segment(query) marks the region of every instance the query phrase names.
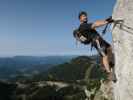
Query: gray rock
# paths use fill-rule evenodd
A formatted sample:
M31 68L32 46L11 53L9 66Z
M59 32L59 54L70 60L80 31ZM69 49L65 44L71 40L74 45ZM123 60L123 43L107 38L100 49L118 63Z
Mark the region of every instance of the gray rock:
M116 63L115 66L115 71L117 78L118 81L114 84L114 99L117 100L133 100L133 60L132 62L133 56L133 0L117 0L113 13L113 18L116 19L123 19L124 21L122 26L120 29L120 24L117 24L114 28L112 32L113 38L114 50Z

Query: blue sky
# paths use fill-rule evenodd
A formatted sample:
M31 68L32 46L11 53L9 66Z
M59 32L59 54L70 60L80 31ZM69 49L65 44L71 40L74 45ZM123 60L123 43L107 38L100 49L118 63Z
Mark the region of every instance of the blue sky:
M92 22L96 20L97 19L102 19L106 18L112 14L112 12L115 2L115 0L0 0L0 56L5 56L26 55L36 55L40 56L49 55L63 55L80 54L87 55L91 53L89 46L79 45L76 48L75 41L72 34L74 28L78 27L79 23L78 18L78 13L81 11L86 11L88 14L89 20ZM110 43L111 41L111 34L109 33L104 36L104 38L106 38Z

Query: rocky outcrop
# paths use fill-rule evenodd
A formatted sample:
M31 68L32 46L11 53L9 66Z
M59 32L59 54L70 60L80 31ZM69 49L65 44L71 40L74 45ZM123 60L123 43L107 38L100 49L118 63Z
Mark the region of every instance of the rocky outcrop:
M38 77L34 76L30 79L25 78L21 79L11 82L10 81L0 82L0 100L112 100L112 83L111 81L107 81L107 77L106 73L103 72L100 65L99 64L94 61L96 61L95 58L91 59L90 60L90 57L81 56L83 57L78 57L72 60L72 61L68 63L60 64L58 67L57 65L50 70L49 69L50 75L53 75L52 80L50 79L52 78L44 80L44 76L48 74L40 73ZM58 77L56 76L59 75ZM35 79L38 78L40 79Z
M133 100L133 60L132 62L133 56L133 0L117 0L113 13L113 18L119 20L117 19L122 19L123 21L124 22L120 25L121 24L117 24L114 28L112 33L113 37L114 48L116 64L115 65L115 71L117 78L118 81L114 84L114 94L115 100Z
M97 91L95 95L94 100L113 100L113 86L111 81L101 81L101 85L99 90Z

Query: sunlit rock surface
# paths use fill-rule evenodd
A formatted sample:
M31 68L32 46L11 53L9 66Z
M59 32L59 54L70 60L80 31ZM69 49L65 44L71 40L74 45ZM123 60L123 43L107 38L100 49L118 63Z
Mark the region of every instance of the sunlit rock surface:
M114 28L112 32L113 36L114 48L116 62L115 69L116 75L118 80L117 83L114 84L114 96L115 100L133 100L133 0L117 0L113 13L113 18L116 19L123 19L124 21L123 26L122 24L120 28L120 24L117 24Z

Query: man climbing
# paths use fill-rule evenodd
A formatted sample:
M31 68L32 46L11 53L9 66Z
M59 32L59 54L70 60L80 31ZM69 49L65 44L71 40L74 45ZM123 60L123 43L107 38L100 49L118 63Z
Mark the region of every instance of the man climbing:
M76 39L77 40L86 45L89 44L91 44L92 47L96 48L96 49L100 55L102 59L102 61L104 68L110 78L111 73L111 69L109 64L108 55L109 57L108 52L109 49L112 55L112 48L110 44L102 38L98 32L96 30L97 27L100 27L109 23L112 23L113 21L112 17L110 17L104 20L98 20L93 23L88 23L87 13L83 11L84 12L80 12L79 15L79 17L80 25L78 29L74 30L74 33L73 31L74 36Z

